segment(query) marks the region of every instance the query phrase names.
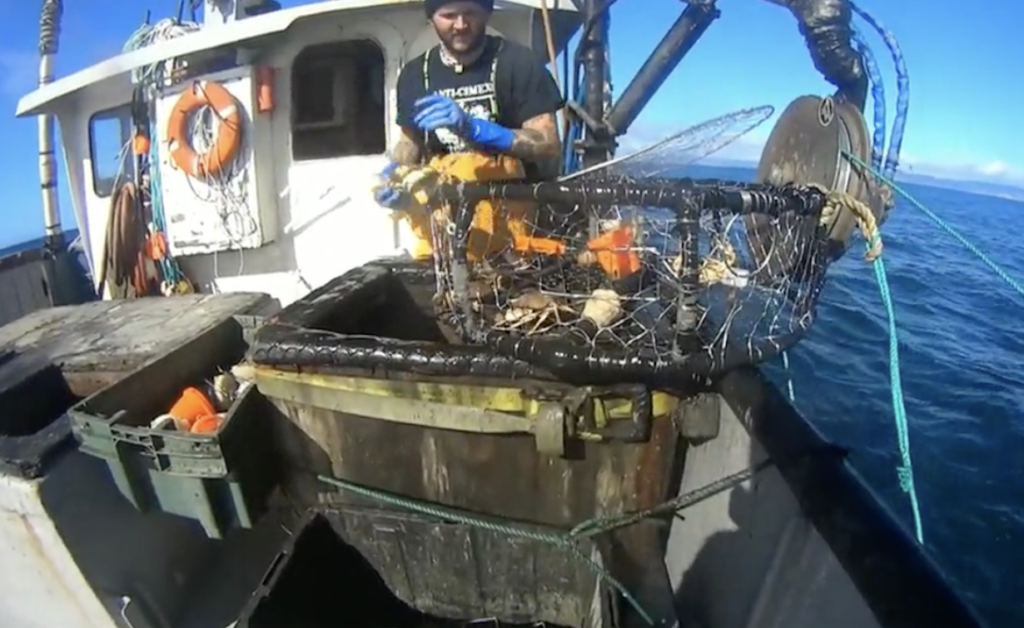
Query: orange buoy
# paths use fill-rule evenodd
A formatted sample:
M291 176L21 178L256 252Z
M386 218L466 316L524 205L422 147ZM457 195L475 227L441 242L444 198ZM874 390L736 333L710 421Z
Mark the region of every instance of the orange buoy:
M167 123L167 134L170 157L174 164L189 175L197 178L218 174L233 159L241 144L242 118L239 104L226 88L216 82L198 81L189 89L182 93L175 104ZM209 106L220 121L216 140L210 150L204 153L197 153L191 145L189 133L189 117L203 106Z
M202 391L195 387L186 387L168 413L181 421L191 429L200 418L216 414L216 409L210 400Z
M220 428L223 420L218 414L209 414L200 417L195 420L190 427L189 432L195 434L208 434L217 432Z

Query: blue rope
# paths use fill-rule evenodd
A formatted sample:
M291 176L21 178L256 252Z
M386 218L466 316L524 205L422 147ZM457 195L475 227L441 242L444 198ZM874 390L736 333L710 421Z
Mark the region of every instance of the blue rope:
M894 181L873 169L855 155L846 152L845 156L857 165L866 169L910 204L921 212L935 224L961 244L967 250L974 255L1013 290L1020 296L1024 298L1024 285L1012 277L987 255L934 212L914 197L907 191Z
M853 38L856 49L862 57L871 86L873 121L874 125L872 147L872 165L879 170L883 168L883 158L885 150L886 136L886 101L884 83L879 68L872 50L859 32L854 28Z
M782 360L785 373L786 373L788 394L791 403L795 405L796 401L792 375L791 373L788 352L784 351L781 355Z
M892 32L866 11L851 2L851 9L875 29L885 42L892 56L897 80L897 90L896 107L893 125L892 133L889 139L888 152L880 173L891 180L894 176L898 167L909 107L909 76L901 48Z
M918 499L915 491L905 407L900 370L897 332L894 309L883 261L880 256L874 262L874 271L888 319L890 375L893 405L899 441L901 464L897 471L901 489L908 494L913 512L916 536L919 543L924 543ZM1024 286L1007 273L976 246L940 217L891 179L854 155L846 153L846 157L854 163L870 172L911 205L920 211L973 254L1019 295L1024 298ZM868 242L869 249L873 242Z
M153 227L166 238L167 234L164 210L162 200L162 188L159 163L158 141L151 141L148 157L150 184L150 196ZM173 285L179 283L184 277L177 265L170 256L170 252L168 251L159 262L165 281ZM155 117L155 110L151 107L150 116L150 137L157 138L155 125L152 121Z
M897 474L902 492L907 494L910 503L913 519L915 536L919 544L924 544L922 522L919 503L914 481L909 438L909 430L902 383L896 317L883 259L881 255L872 262L875 276L886 313L889 339L889 361L890 385L901 466L897 467ZM866 242L866 246L870 250L880 236Z

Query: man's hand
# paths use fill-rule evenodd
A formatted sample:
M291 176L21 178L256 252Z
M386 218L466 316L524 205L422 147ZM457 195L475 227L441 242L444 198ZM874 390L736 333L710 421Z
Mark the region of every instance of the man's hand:
M391 154L393 161L401 165L410 166L414 166L420 163L423 153L421 142L422 140L416 137L416 131L401 127L399 138L392 150Z
M491 121L471 116L451 99L433 93L415 102L416 112L412 121L424 132L435 131L441 128L446 128L465 140L477 145L502 152L507 152L512 148L515 138L513 131Z
M374 189L374 199L382 206L393 210L400 207L403 201L403 192L392 184L390 180L392 172L399 164L392 160L381 173L382 184Z
M469 115L455 102L450 98L435 94L431 94L416 101L415 106L416 111L413 120L417 127L426 132L435 131L440 128L446 128L464 139L468 139Z

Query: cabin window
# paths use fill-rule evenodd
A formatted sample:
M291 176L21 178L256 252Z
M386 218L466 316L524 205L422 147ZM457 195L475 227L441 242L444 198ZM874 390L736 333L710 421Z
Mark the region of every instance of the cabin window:
M110 196L118 183L131 175L129 170L131 152L128 145L131 134L131 109L127 105L95 113L89 121L90 158L92 170L93 189L96 195L102 198Z
M376 155L385 152L385 125L384 58L383 51L374 41L358 40L308 46L298 54L292 67L291 119L293 160L298 161L357 155Z

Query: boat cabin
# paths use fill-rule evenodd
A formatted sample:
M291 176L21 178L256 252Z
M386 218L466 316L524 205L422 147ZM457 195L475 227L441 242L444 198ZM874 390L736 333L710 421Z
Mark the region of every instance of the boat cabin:
M181 34L132 50L44 86L19 101L18 116L53 114L60 124L68 185L93 276L98 277L116 188L134 177L133 152L140 112L151 112L147 133L153 183L153 213L161 215L169 252L201 292L261 291L287 304L349 269L379 257L403 253L412 243L412 231L374 203L372 193L395 133L395 86L402 65L438 43L419 0L335 0L248 16L245 9L254 2L238 2L226 13L208 1L201 29L177 27ZM579 16L570 0L510 0L499 2L490 24L493 33L529 46L546 59L548 34L559 52L579 25ZM202 153L212 149L224 158L217 172L196 177L197 158L182 147ZM184 113L186 98L198 92L227 104ZM232 126L237 118L241 130L214 147L219 129Z

